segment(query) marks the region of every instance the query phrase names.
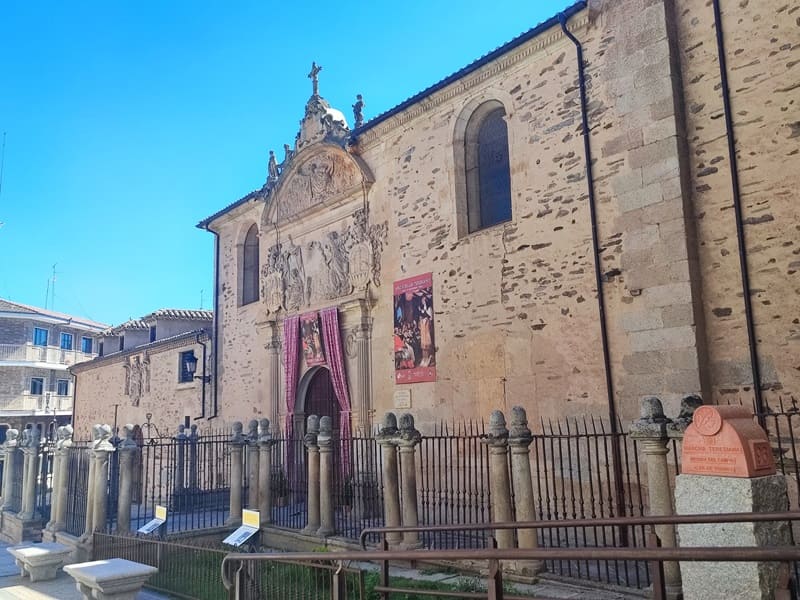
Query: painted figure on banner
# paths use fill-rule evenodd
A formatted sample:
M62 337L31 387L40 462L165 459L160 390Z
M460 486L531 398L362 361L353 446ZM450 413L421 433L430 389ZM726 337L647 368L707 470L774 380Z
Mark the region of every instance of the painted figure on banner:
M303 353L306 363L309 366L324 364L326 362L323 345L318 312L314 312L301 315L300 319L301 337Z
M395 359L396 383L436 381L436 370L433 299L432 288L432 274L428 273L423 275L395 282L394 287L394 333L393 338Z

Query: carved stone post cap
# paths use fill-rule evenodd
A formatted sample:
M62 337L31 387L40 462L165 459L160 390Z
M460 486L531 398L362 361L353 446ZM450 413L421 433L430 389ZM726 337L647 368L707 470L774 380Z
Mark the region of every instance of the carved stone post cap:
M186 434L185 430L186 428L184 424L180 424L177 428L177 432L175 438L177 440L182 441L186 440L188 436Z
M230 442L235 445L240 445L246 443L246 440L243 434L243 424L239 421L235 421L232 426L232 432Z
M12 428L6 431L6 439L3 445L4 449L15 449L18 445L19 430Z
M310 434L318 434L320 429L320 419L318 415L309 415L307 418L307 432Z
M273 438L270 429L270 422L268 418L263 418L259 420L258 429L258 442L261 444L267 444L272 442Z
M391 412L387 412L383 418L377 438L380 440L388 440L396 436L398 432L397 422L397 418L395 414Z
M189 436L191 440L195 441L199 438L199 434L198 427L196 424L192 424L190 428L190 432Z
M640 413L641 417L631 425L630 432L630 436L635 439L645 439L649 438L662 439L666 439L667 433L667 425L672 421L665 416L662 403L659 398L652 396L642 398Z
M320 420L320 426L319 433L317 437L317 443L322 447L330 447L332 440L332 419L328 416L323 416Z
M132 450L136 450L138 446L136 442L133 437L135 426L129 423L123 426L123 433L124 437L120 443L119 448L121 450L131 451Z
M681 401L680 411L678 417L667 426L667 432L670 437L682 437L684 433L693 420L694 413L696 409L703 405L702 397L695 395L687 395Z
M531 430L527 427L527 415L525 409L520 406L515 406L512 408L511 425L509 432L509 442L524 443L529 444L532 440Z
M403 413L399 419L399 443L402 445L415 445L421 441L421 434L415 427L414 417L409 413Z
M248 432L247 436L250 443L256 443L258 439L258 420L253 419L248 422Z
M505 441L508 437L509 432L506 426L506 421L503 412L499 410L493 410L490 416L489 423L489 432L487 435L488 441L497 440L501 440Z

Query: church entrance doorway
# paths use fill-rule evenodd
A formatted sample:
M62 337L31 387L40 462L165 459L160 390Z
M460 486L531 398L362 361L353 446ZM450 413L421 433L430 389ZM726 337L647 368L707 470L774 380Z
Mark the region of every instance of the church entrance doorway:
M320 366L313 375L306 392L304 405L304 413L306 417L310 415L316 415L320 417L327 416L331 418L332 424L332 430L335 436L339 433L340 413L340 409L335 393L329 369ZM305 433L308 423L304 420L303 432Z

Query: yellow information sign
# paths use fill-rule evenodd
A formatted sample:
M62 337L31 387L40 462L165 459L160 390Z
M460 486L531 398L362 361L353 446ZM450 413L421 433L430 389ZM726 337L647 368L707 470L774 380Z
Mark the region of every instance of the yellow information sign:
M260 528L260 518L259 511L244 509L242 512L242 524L249 527Z
M164 506L156 505L155 510L155 518L164 521L166 521L167 515L167 508Z

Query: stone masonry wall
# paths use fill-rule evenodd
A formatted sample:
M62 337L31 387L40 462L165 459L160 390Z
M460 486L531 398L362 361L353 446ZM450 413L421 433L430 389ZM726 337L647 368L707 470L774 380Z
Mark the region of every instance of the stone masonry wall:
M179 384L179 354L184 351L193 350L199 362L202 358L202 347L192 338L148 349L150 360L150 391L143 390L138 406L134 406L131 397L125 394L125 358L129 353L94 360L91 364L85 364L76 370L77 389L74 418L75 439L85 440L91 438L91 427L96 423L114 424L114 405L117 404L117 423L120 428L127 423L144 424L147 413L153 413L152 421L163 435L174 434L178 425L183 422L185 416L195 417L200 415L202 384L199 380ZM211 385L206 388L206 405L211 401ZM202 374L202 365L198 363L198 374Z
M797 197L800 186L800 110L798 103L800 76L800 7L780 0L722 1L722 18L735 136L755 329L763 387L777 394L797 394L800 389L800 307L798 279L800 268L800 204ZM705 314L711 394L713 402L739 398L748 403L752 395L752 374L748 348L728 153L713 10L710 2L676 1L676 13L692 185L690 190L697 226L697 242L702 270L702 295Z

